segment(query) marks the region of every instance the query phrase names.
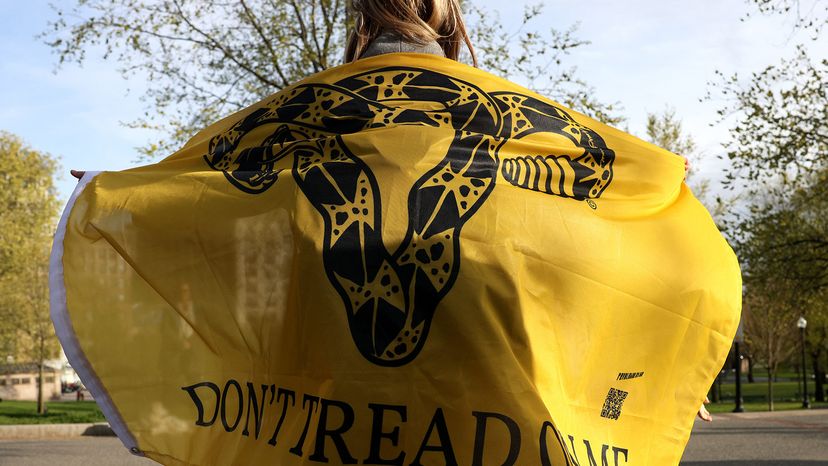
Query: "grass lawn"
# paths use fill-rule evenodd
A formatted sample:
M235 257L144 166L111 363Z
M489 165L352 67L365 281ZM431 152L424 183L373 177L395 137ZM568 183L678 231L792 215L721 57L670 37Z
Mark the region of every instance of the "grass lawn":
M41 416L37 414L37 403L32 401L13 401L5 400L0 403L0 425L23 424L47 424L70 423L83 423L104 422L105 418L94 401L47 402L47 413Z
M47 402L47 414L40 416L36 414L36 401L5 401L0 402L0 425L23 424L91 423L96 422L105 422L104 416L94 401ZM774 410L801 409L801 396L796 382L775 382L774 387ZM748 383L742 382L743 405L746 412L767 411L767 382ZM735 405L735 385L731 383L723 383L721 388L722 402L706 405L710 413L722 413L731 412ZM813 384L808 384L812 409L828 408L828 403L817 403L813 401Z
M774 411L781 410L801 409L802 403L802 398L797 382L777 382L773 384L774 396ZM747 383L743 381L742 388L743 408L748 412L768 410L767 395L767 382ZM723 383L721 389L722 401L718 403L712 403L706 406L711 413L718 413L731 412L735 405L735 383ZM817 403L813 401L814 395L814 384L809 382L808 386L811 404L812 408L828 408L828 403Z
M732 400L727 402L717 403L711 403L706 406L710 413L728 413L733 411L735 404ZM802 401L793 402L789 401L775 401L774 406L774 411L793 410L802 408ZM760 403L743 403L744 412L757 412L768 411L768 406L765 401ZM828 409L828 402L816 403L811 400L811 409Z

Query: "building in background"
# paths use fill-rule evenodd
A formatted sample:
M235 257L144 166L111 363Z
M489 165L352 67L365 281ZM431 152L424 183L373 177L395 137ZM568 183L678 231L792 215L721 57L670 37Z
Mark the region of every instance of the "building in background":
M36 401L38 392L38 363L7 363L0 365L0 399L9 400L23 400ZM44 382L44 399L49 400L61 399L61 370L44 364L43 378Z

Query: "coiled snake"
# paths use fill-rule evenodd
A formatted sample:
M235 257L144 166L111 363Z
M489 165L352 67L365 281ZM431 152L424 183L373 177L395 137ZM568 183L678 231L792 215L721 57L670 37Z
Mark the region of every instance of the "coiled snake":
M332 84L300 84L282 91L226 131L212 138L204 159L211 168L222 171L235 188L255 195L274 185L283 170L288 170L306 197L324 219L323 262L329 280L343 300L353 341L364 358L378 365L399 366L412 361L424 345L436 307L453 285L460 267L460 229L483 204L495 186L498 168L506 181L521 188L581 200L598 197L611 182L614 153L597 133L575 121L567 112L538 99L513 92L486 92L466 81L427 69L393 66L351 76ZM444 158L416 181L408 193L408 229L398 249L389 252L382 238L379 185L370 167L347 147L341 135L393 125L419 125L454 129L454 137ZM499 159L498 151L508 139L518 139L537 132L549 132L565 136L584 152L579 156L555 155L529 155Z

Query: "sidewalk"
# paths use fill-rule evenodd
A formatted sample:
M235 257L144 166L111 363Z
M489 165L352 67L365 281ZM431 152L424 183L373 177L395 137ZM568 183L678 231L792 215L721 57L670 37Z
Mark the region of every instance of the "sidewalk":
M696 422L681 465L686 466L815 466L828 464L828 409L816 410L716 414L712 423ZM50 437L53 439L25 440L20 436L13 440L0 440L0 466L54 464L54 460L61 457L61 464L81 465L104 464L155 464L145 459L134 457L127 452L116 438L108 437L93 437L81 428L63 426L94 426L99 430L103 425L111 436L111 430L104 424L53 425L67 430L61 434L75 433L73 438ZM3 426L26 429L49 426ZM61 454L42 456L49 451ZM4 438L0 426L0 439Z
M828 410L813 409L790 411L716 414L710 424L697 419L681 465L689 466L812 466L828 464Z
M157 463L146 458L131 455L118 439L113 437L78 437L74 439L8 440L0 440L0 466L149 466L157 466Z
M0 440L54 439L65 438L75 438L85 436L92 436L96 437L107 436L116 436L107 423L89 423L87 424L38 424L16 425L0 425Z

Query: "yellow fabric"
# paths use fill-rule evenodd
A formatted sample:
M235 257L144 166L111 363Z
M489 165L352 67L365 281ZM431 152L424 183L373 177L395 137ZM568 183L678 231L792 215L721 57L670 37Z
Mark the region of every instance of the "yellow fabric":
M665 465L678 464L699 406L729 349L740 315L741 281L737 260L708 213L683 183L683 159L486 72L434 55L406 53L379 55L318 73L201 131L183 149L157 164L94 176L70 206L61 245L66 311L80 351L142 453L165 464L330 464L517 465Z

